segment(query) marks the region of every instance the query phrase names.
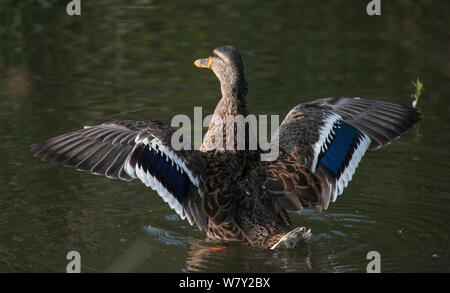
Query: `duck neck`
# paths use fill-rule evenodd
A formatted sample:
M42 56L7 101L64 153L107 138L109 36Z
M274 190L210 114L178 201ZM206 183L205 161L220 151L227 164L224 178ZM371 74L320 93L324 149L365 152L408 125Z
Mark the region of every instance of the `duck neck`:
M222 98L216 109L215 114L219 115L223 117L227 115L243 115L244 117L248 115L246 104L247 88L247 83L244 76L240 76L233 80L220 81Z
M228 119L242 115L245 119L248 114L245 100L247 93L247 84L245 79L242 75L242 77L233 81L221 81L221 89L222 97L215 109L214 114L210 123L208 131L205 136L201 149L202 151L213 150L237 150L237 136L240 134L234 133L235 125L228 123ZM231 133L232 130L234 134L234 141L228 141L227 133ZM248 142L248 128L246 125L245 138L245 142Z

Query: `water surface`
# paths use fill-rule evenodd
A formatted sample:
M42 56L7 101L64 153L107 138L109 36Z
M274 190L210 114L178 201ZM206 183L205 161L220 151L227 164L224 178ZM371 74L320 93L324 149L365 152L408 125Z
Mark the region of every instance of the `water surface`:
M82 272L366 272L368 251L380 252L382 272L449 272L450 164L448 146L450 142L449 111L450 77L449 1L382 1L382 17L368 17L365 12L366 1L301 1L289 2L233 1L82 1L82 17L70 17L65 14L65 5L56 1L0 1L0 272L66 272L66 253L74 249L82 254ZM211 72L193 67L194 59L207 56L213 48L225 44L233 45L242 52L249 84L248 107L253 114L278 114L282 117L298 103L328 96L364 97L410 105L413 89L411 82L419 77L426 86L418 105L423 117L421 122L393 144L366 155L344 194L323 213L307 210L291 217L295 225L311 227L313 236L307 244L292 250L269 251L242 245L217 243L205 240L204 234L178 217L155 192L136 181L128 183L104 178L41 162L31 155L29 144L88 125L119 119L156 119L169 122L175 113L193 116L193 106L202 106L205 115L212 112L219 98L218 82Z

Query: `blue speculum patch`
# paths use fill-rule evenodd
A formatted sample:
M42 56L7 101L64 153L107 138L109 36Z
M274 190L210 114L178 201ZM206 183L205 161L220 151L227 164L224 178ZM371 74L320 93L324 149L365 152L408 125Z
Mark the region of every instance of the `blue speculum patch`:
M152 149L147 149L142 153L143 159L142 163L144 170L149 172L153 176L169 191L181 202L183 198L187 191L190 181L186 173L182 174L180 167L177 171L177 165L169 159L167 159L166 155L161 152L157 152Z
M325 167L330 171L336 176L340 175L346 167L351 159L354 152L357 146L357 144L361 139L361 133L357 129L350 125L342 122L339 127L333 128L335 135L326 152L322 156L319 163Z

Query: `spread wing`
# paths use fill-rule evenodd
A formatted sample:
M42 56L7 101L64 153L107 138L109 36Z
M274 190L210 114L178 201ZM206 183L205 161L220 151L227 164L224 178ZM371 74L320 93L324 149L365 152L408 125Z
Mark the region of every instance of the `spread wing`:
M419 120L420 116L416 109L405 106L387 102L367 100L356 98L327 98L297 105L288 113L275 136L278 140L280 148L290 156L293 157L316 185L319 198L306 194L298 193L299 199L308 198L315 200L303 200L321 209L326 209L330 201L335 201L337 196L341 194L350 181L360 161L367 150L375 150L391 142L402 134ZM316 178L320 179L321 183L317 186Z
M130 180L137 178L157 192L183 219L187 218L191 225L195 222L202 231L207 227L207 220L202 210L202 193L199 186L204 166L202 157L198 151L174 150L171 146L171 139L174 129L158 121L117 121L94 126L87 126L83 129L51 138L43 142L32 145L32 151L43 160L61 164L81 170L115 179Z

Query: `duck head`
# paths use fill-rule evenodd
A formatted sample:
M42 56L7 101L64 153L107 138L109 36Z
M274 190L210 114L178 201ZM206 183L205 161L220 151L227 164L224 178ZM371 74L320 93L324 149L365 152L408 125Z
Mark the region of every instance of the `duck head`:
M209 58L199 59L194 62L194 65L199 68L206 68L212 70L220 81L222 91L222 95L224 98L234 96L244 98L247 92L247 86L244 73L244 68L241 56L238 50L231 46L228 45L219 47L213 50Z

